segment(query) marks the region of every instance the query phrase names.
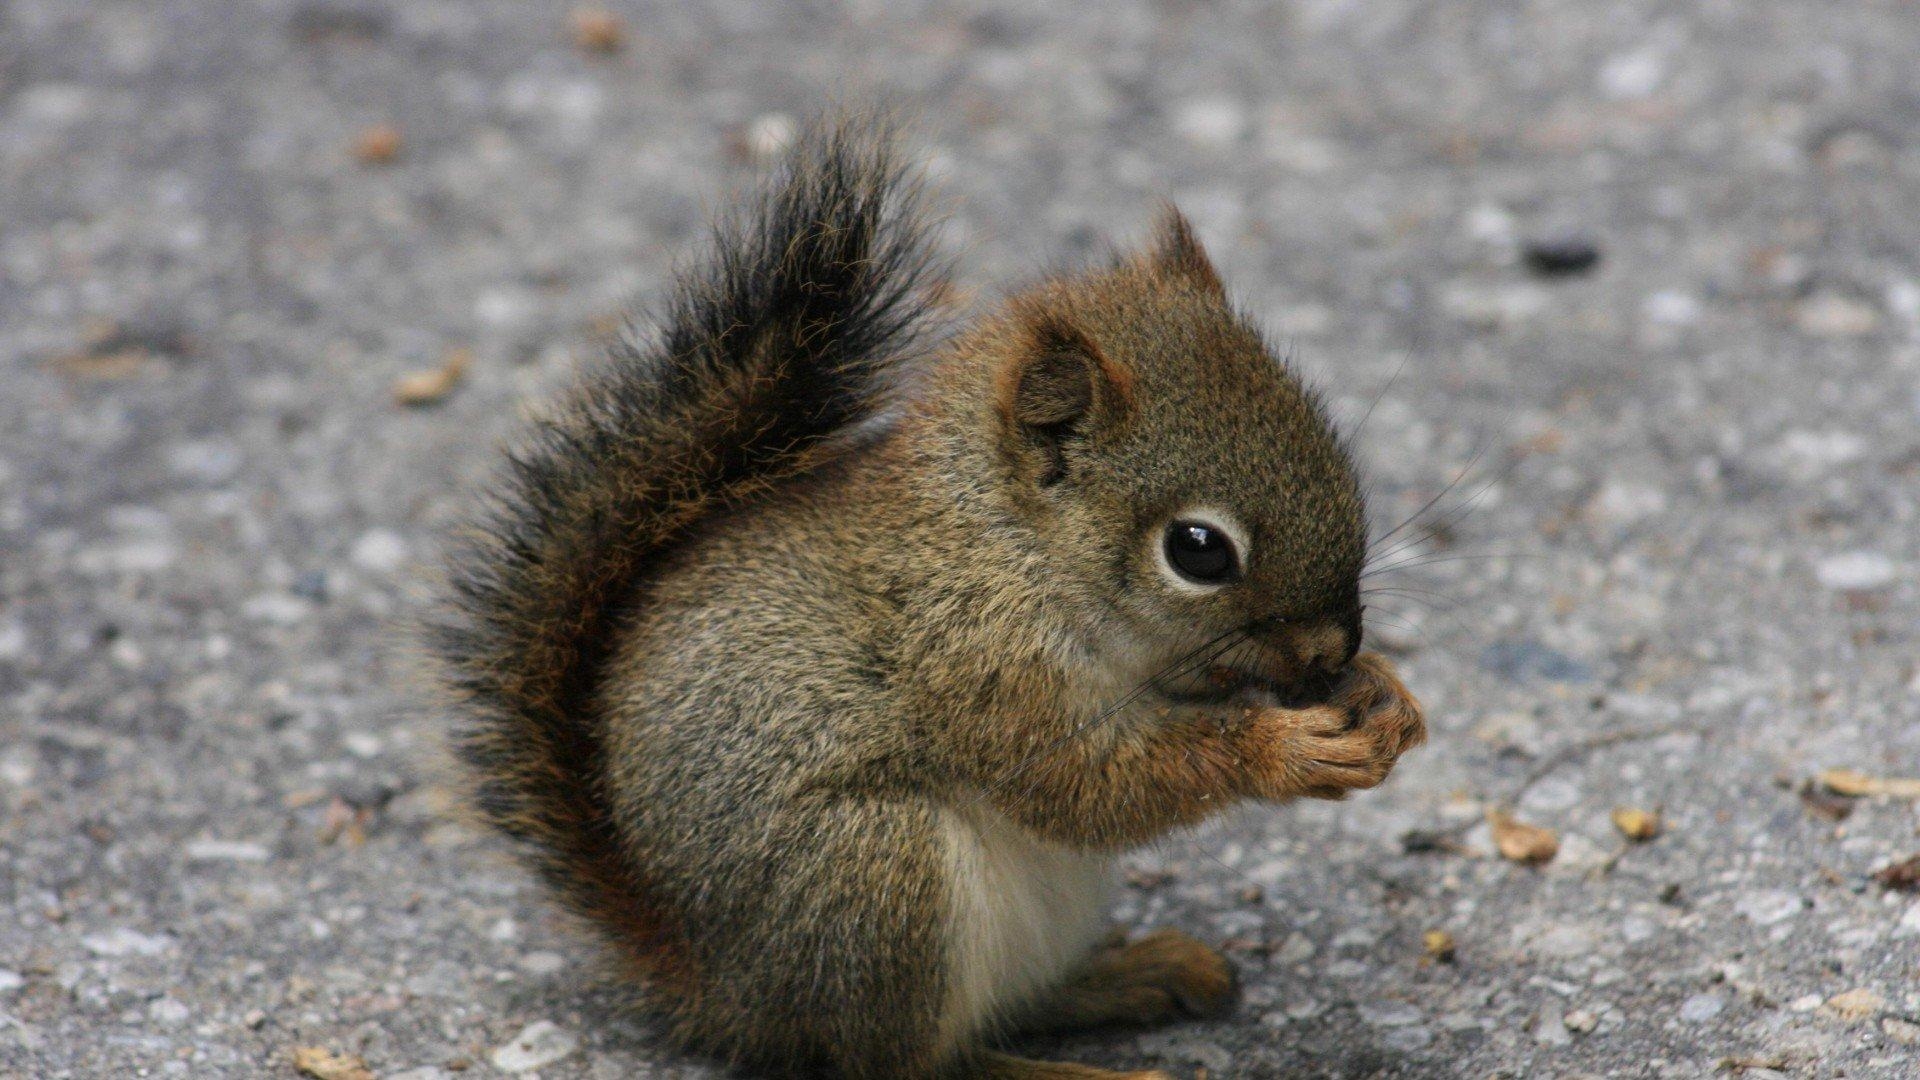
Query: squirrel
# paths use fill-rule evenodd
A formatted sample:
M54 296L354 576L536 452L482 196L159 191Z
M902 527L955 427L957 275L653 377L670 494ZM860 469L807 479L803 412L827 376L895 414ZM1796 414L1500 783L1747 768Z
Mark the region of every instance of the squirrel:
M1226 1015L1237 1001L1237 975L1221 953L1172 929L1129 939L1106 925L1111 864L1129 848L1247 800L1333 799L1380 783L1401 753L1424 739L1422 709L1382 657L1360 651L1367 526L1356 470L1323 405L1234 306L1188 222L1170 204L1142 249L1020 290L972 324L934 334L948 295L914 170L902 165L889 125L845 119L813 123L744 205L718 223L705 259L682 272L651 341L625 340L545 413L513 455L469 545L456 552L433 646L461 719L452 739L480 818L509 836L558 899L603 935L622 970L679 1045L769 1074L900 1080L1165 1077L1020 1058L1005 1049L1020 1034Z

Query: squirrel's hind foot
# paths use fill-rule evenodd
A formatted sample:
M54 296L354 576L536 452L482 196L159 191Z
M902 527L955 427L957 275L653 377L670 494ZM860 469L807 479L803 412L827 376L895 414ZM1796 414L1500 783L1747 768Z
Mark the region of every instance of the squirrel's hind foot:
M1215 949L1180 931L1164 928L1129 942L1124 940L1096 953L1078 975L1054 991L1029 1019L1026 1030L1054 1032L1109 1026L1149 1026L1191 1019L1214 1019L1230 1013L1239 999L1238 979L1231 962Z

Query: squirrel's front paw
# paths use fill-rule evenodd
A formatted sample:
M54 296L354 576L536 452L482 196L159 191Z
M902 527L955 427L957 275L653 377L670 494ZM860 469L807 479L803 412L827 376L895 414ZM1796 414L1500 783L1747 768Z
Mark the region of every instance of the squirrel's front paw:
M1384 779L1402 753L1425 740L1424 716L1419 703L1397 678L1388 660L1371 653L1356 657L1349 672L1328 701L1303 708L1262 707L1251 715L1248 736L1253 752L1253 794L1266 798L1308 797L1338 799L1351 790L1375 787Z

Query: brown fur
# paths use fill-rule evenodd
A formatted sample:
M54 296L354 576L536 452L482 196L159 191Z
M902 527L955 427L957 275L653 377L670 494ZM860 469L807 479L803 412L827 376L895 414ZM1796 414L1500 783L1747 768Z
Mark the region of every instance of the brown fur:
M848 1078L1149 1076L1022 1061L987 1049L997 1019L954 1028L949 843L957 812L990 809L1037 838L1080 850L1119 850L1247 799L1332 797L1375 784L1422 733L1419 707L1380 658L1358 655L1364 511L1348 458L1314 398L1232 307L1189 226L1170 211L1148 251L1086 275L1042 283L943 347L906 345L920 255L895 241L918 228L878 213L892 196L886 159L842 132L806 143L756 225L785 239L722 238L721 270L692 278L666 333L679 347L630 354L553 423L561 435L527 460L495 547L479 551L443 653L475 716L463 737L489 819L528 844L535 867L651 979L652 998L683 1042L774 1072L824 1067ZM1023 1010L1030 1025L1157 1021L1227 1008L1234 983L1224 959L1190 939L1163 933L1095 957ZM1214 591L1180 586L1155 560L1165 523L1198 507L1232 516L1248 542L1240 580ZM1332 686L1297 702L1291 686Z

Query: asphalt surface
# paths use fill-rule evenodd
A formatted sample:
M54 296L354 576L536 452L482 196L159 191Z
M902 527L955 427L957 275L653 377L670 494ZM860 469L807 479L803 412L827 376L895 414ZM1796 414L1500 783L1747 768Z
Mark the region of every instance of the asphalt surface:
M1434 736L1380 789L1347 802L1245 813L1133 856L1117 918L1232 942L1248 991L1230 1021L1031 1045L1033 1053L1223 1077L1920 1076L1920 899L1871 876L1920 848L1913 797L1801 792L1823 770L1920 777L1920 529L1920 14L1900 2L1089 3L1042 14L1026 4L621 3L618 50L584 48L564 6L467 0L0 1L0 13L0 1075L290 1077L300 1047L362 1060L378 1076L711 1077L715 1070L660 1049L496 842L457 822L428 762L439 718L417 704L403 630L429 590L435 549L527 403L596 348L627 302L644 303L785 121L828 101L889 97L914 109L968 283L990 291L1140 234L1163 194L1189 210L1234 289L1358 428L1382 531L1439 497L1372 603L1377 636L1429 707ZM1483 817L1503 804L1560 841L1544 866L1501 859ZM395 383L465 353L465 377L430 405L396 404ZM1659 836L1630 845L1609 818L1621 806L1663 814Z

